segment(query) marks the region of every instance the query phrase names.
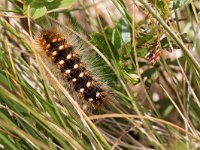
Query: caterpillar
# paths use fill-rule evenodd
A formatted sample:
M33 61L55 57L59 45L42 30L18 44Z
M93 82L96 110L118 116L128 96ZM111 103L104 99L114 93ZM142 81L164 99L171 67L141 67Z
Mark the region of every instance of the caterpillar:
M69 33L63 33L62 29L55 29L55 27L48 27L42 30L37 34L36 41L39 46L40 51L43 53L43 57L47 57L55 67L60 72L60 76L65 79L68 85L70 85L78 96L80 98L90 104L95 108L100 106L105 103L108 99L108 94L107 90L104 85L94 74L88 64L83 58L81 53L89 53L86 55L90 55L90 48L79 43L76 39L77 38ZM82 49L86 48L86 50Z

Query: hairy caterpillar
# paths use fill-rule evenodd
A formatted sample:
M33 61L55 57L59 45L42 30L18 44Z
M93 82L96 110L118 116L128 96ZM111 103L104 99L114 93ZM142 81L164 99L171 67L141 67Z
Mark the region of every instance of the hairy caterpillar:
M78 37L73 35L73 34L60 28L58 28L54 25L40 30L37 34L35 40L39 46L41 57L45 59L47 58L52 65L54 66L53 69L59 70L61 78L63 78L69 86L67 87L73 88L70 90L75 92L81 100L82 99L94 107L98 107L108 101L108 91L104 84L99 79L99 78L95 75L99 73L94 73L90 66L90 62L84 59L84 55L91 55L91 47L83 43L77 39Z

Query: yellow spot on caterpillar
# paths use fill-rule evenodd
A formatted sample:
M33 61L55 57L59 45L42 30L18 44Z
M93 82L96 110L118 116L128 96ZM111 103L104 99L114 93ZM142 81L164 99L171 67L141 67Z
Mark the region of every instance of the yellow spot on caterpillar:
M51 45L49 44L47 44L46 49L49 49Z
M58 39L57 38L53 38L51 42L53 43L57 42Z
M46 42L45 39L42 43L43 47L46 43Z
M58 38L57 41L59 42L63 39L60 38Z

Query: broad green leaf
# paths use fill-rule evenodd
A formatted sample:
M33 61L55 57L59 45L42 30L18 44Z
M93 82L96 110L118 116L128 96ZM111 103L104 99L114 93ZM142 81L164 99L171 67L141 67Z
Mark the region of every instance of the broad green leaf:
M48 11L60 8L66 8L70 7L73 3L77 1L78 0L25 0L24 6L23 10L24 8L24 14L27 15L28 15L28 6L30 6L30 17L33 19L37 19L45 15L47 11Z
M38 8L37 9L33 8L30 9L30 11L31 15L32 13L32 19L36 19L42 17L44 14L45 16L46 11L47 13L47 8L44 6Z
M119 57L119 55L117 51L114 47L114 46L108 38L107 41L108 39L108 43L107 45L107 43L103 35L104 34L98 33L96 33L92 35L91 38L91 42L98 47L99 50L107 56L107 58L112 59L112 55L109 49L108 45L109 44L110 47L115 58L118 59Z

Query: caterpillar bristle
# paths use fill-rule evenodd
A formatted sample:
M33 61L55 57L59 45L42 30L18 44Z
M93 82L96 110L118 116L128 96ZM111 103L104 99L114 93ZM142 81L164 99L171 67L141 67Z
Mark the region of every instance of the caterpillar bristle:
M37 42L42 50L46 55L46 56L50 58L52 63L55 64L56 68L60 70L60 75L61 73L62 77L66 79L69 85L70 85L80 98L84 99L87 103L93 107L97 108L99 107L107 101L107 95L102 83L97 80L91 72L80 55L80 53L78 53L78 46L74 46L70 41L68 41L62 33L56 30L48 29L42 29L39 34L37 40Z

